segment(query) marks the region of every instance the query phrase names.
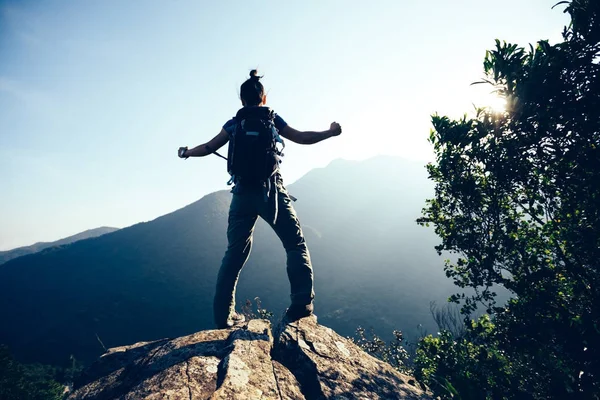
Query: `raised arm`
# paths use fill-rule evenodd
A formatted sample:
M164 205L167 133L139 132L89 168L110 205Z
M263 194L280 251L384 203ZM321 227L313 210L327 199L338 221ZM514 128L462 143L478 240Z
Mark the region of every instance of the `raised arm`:
M178 154L180 158L195 157L201 157L209 155L216 151L223 146L229 141L229 136L225 129L221 129L220 133L208 142L195 147L191 149L184 147L179 148Z
M331 137L340 135L342 130L340 125L336 122L333 122L331 125L329 130L323 131L299 131L287 125L280 131L281 136L295 143L308 145L317 143L323 140L327 139Z

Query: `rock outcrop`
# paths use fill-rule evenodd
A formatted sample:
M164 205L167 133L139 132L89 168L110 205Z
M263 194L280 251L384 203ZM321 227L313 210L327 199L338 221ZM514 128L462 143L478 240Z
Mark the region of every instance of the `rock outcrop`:
M308 317L293 323L279 325L272 334L270 323L265 320L252 320L240 327L230 329L203 331L184 337L147 342L111 349L85 371L68 399L213 399L275 399L279 400L316 399L431 399L430 394L421 389L413 378L399 373L386 364L365 353L349 340L342 337L329 328L319 325L315 317Z

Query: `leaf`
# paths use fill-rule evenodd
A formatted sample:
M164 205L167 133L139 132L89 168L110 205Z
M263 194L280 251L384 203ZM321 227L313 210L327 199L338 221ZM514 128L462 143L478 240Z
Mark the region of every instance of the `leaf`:
M482 79L481 81L474 82L469 85L471 86L479 84L488 84L493 85L495 84L486 79Z
M550 8L553 9L559 5L564 4L571 4L571 1L561 1L557 3Z

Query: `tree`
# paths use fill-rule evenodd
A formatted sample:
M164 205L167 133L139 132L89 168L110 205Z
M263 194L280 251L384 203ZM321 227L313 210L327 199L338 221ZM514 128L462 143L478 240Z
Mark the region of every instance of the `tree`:
M460 287L474 289L474 295L456 294L450 300L462 305L461 311L467 318L481 304L492 315L498 349L506 354L514 371L512 391L523 398L599 398L600 392L600 8L598 0L575 0L565 3L572 22L563 32L563 42L554 45L542 40L527 50L516 45L496 41L496 49L487 52L484 62L485 81L507 100L506 111L497 113L485 108L477 109L475 117L453 120L435 114L430 139L437 159L427 166L430 177L435 183L435 197L427 201L420 224L432 224L442 240L437 252L450 252L458 257L445 263L446 274ZM512 292L512 299L505 305L496 305L494 288L500 285Z
M51 367L38 364L30 365L23 365L14 360L10 354L6 346L0 345L0 399L5 400L59 400L63 398L64 387L54 379L58 369Z
M477 321L472 321L465 335L459 336L446 329L442 329L437 337L430 335L423 338L419 343L414 361L414 372L417 379L428 386L437 394L445 399L473 400L492 399L524 398L520 392L516 397L511 384L516 379L512 376L514 372L506 355L499 349L495 327L488 315L484 315Z

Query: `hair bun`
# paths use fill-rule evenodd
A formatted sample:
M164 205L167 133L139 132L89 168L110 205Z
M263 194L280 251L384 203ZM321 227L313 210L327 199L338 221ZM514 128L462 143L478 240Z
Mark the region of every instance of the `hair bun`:
M255 69L254 69L250 71L250 79L261 80L259 79L263 77L262 76L258 76L258 71Z

